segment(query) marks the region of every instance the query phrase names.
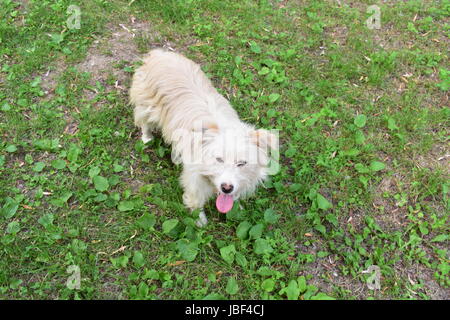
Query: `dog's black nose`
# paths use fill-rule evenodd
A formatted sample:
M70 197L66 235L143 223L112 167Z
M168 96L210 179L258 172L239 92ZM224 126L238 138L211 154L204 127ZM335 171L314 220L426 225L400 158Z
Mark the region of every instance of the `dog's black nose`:
M227 194L232 192L234 188L234 186L230 184L222 183L221 186L221 190L225 193Z

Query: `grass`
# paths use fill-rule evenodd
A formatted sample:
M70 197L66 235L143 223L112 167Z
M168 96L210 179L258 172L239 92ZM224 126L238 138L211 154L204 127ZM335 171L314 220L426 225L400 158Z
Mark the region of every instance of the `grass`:
M449 299L449 231L448 164L449 90L448 47L450 2L444 1L375 2L381 10L381 30L366 27L368 1L230 1L226 0L140 1L22 1L0 0L0 298L7 299L349 299ZM261 127L281 130L281 170L252 197L226 215L218 214L211 202L206 208L211 223L204 229L195 228L194 217L183 208L178 178L181 169L170 162L170 148L158 138L144 146L132 122L132 108L126 103L130 77L142 53L159 46L171 47L200 63L217 88L229 99L243 119ZM67 7L77 3L81 10L81 29L67 29ZM376 265L381 271L381 289L368 289L374 275L366 270ZM66 283L80 279L77 289Z

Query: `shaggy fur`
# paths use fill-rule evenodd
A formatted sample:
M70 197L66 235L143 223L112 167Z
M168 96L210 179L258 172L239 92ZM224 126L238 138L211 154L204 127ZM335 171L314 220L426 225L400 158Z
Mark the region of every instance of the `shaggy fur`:
M134 75L130 92L130 102L135 106L134 113L135 124L142 130L142 140L146 143L152 139L152 131L159 128L166 143L171 144L173 161L184 164L180 182L184 190L183 199L185 206L192 210L201 209L197 225L204 226L207 221L202 209L206 201L214 194L218 194L217 207L225 192L233 200L252 194L257 185L267 177L269 161L269 148L277 149L277 138L274 134L262 129L257 130L252 126L241 121L236 112L225 98L217 92L210 81L202 71L199 65L179 54L158 49L150 52Z

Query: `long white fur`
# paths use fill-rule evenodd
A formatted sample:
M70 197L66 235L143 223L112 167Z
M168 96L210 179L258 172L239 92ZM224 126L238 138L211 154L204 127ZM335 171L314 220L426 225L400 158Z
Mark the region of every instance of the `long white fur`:
M220 95L198 65L180 54L159 49L153 49L143 61L143 65L135 71L130 92L130 102L135 106L134 113L135 124L141 128L144 143L152 139L152 131L160 129L165 142L172 145L174 160L183 162L183 170L180 181L184 190L183 199L185 206L192 210L201 209L198 225L203 226L207 221L202 209L205 203L213 194L222 192L220 188L222 183L232 184L235 188L231 194L235 200L241 197L250 195L259 183L267 177L269 160L268 148L275 148L275 138L272 133L262 129L256 130L253 126L241 121L237 113L226 99ZM200 147L199 152L195 152L196 146Z

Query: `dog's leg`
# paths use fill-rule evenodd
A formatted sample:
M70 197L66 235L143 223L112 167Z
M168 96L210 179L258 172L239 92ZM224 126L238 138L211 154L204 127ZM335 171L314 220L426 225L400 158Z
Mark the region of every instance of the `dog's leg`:
M204 201L198 197L195 191L193 190L185 190L184 194L183 195L183 201L186 207L187 207L192 211L199 209L201 210L199 214L199 216L196 222L195 222L198 227L203 227L207 225L208 221L205 214L203 210Z
M204 212L205 211L200 211L199 216L195 223L197 227L201 228L206 226L208 222L207 218Z
M142 134L141 138L144 144L152 140L153 136L152 131L156 129L157 125L154 121L155 121L155 109L152 107L137 105L134 110L134 115L135 125L141 129Z
M142 136L141 138L144 144L145 144L150 141L153 140L153 136L152 132L155 128L155 126L149 123L146 123L141 126Z
M213 193L213 191L210 185L206 179L196 172L192 170L185 168L182 174L181 181L184 189L183 200L186 207L193 211L197 209L200 209L199 217L195 224L199 227L205 227L208 221L204 212L203 207L205 203Z

